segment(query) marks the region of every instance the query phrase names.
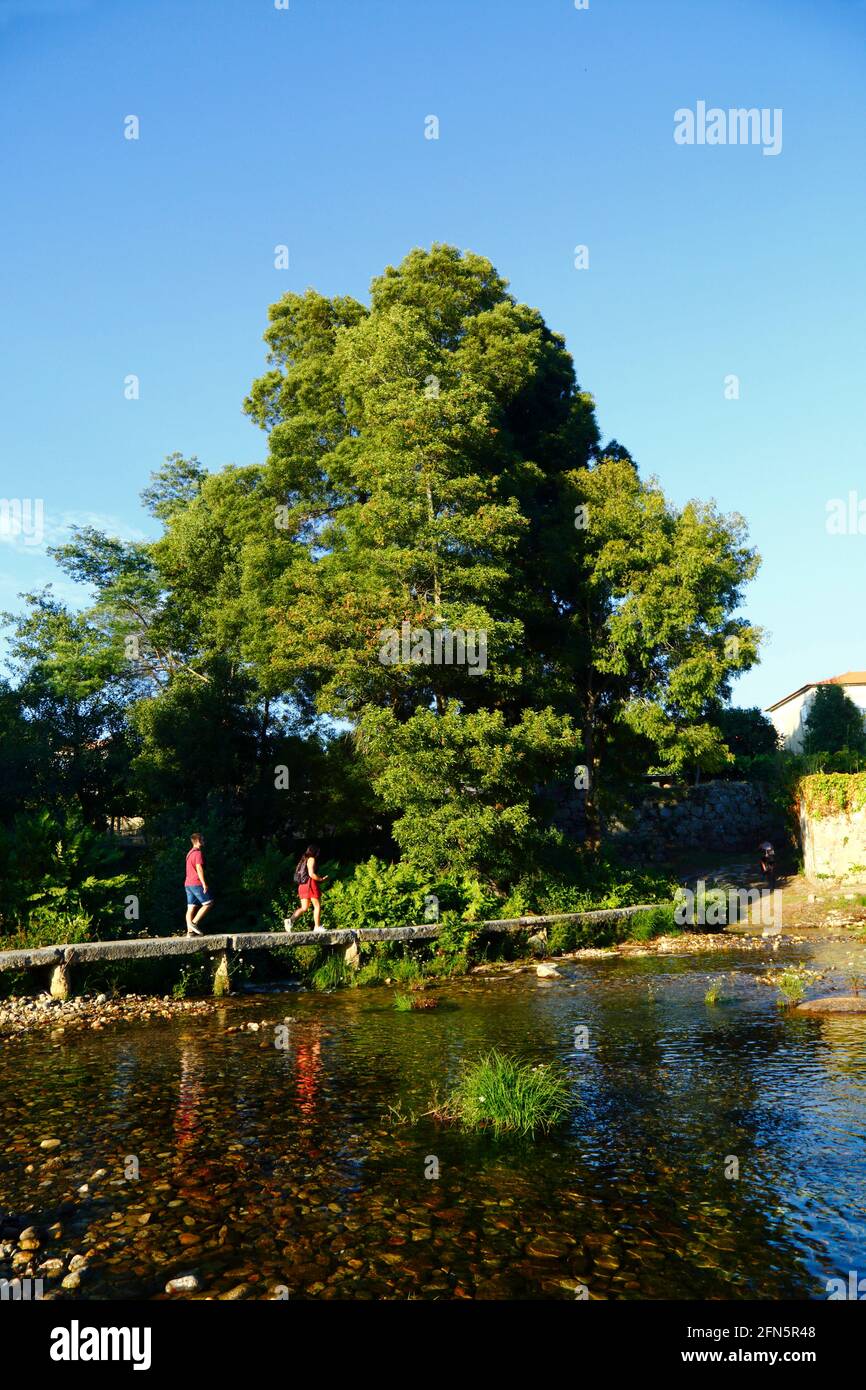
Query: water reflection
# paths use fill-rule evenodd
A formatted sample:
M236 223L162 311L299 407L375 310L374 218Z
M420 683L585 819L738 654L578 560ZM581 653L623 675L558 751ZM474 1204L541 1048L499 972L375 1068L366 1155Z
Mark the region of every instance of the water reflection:
M0 1056L0 1123L7 1138L0 1161L0 1205L38 1220L63 1211L63 1248L90 1252L84 1293L98 1297L159 1297L167 1279L194 1267L211 1295L243 1283L246 1297L264 1297L275 1283L302 1297L572 1298L580 1282L599 1298L823 1297L825 1280L865 1264L864 1160L866 1121L866 1020L795 1018L780 1012L771 991L757 982L754 956L715 961L639 959L564 966L560 979L541 985L533 975L458 982L442 991L445 1008L421 1014L395 1012L390 990L294 996L288 1049L276 1047L271 1029L228 1033L228 1027L247 1020L279 1022L280 1003L265 997L229 1001L213 1018L61 1038L51 1048L36 1040ZM537 1144L469 1138L424 1120L395 1128L382 1119L391 1104L420 1113L453 1080L462 1059L494 1046L537 1060L558 1059L571 1073L575 1101L571 1121ZM722 979L722 1000L715 1008L703 1002L709 976ZM140 1182L124 1180L124 1155L140 1159ZM46 1133L62 1140L51 1161L38 1148ZM575 1027L588 1028L589 1047L575 1049ZM440 1177L428 1176L432 1155Z

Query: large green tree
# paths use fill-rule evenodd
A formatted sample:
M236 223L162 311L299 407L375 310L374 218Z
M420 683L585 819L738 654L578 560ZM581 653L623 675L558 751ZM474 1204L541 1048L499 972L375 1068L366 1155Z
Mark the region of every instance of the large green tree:
M135 655L133 669L159 707L134 717L146 748L137 765L151 789L177 784L187 723L180 717L176 750L161 749L175 712L206 708L224 687L243 692L219 757L246 745L268 758L288 716L299 735L313 736L325 717L347 731L370 791L370 815L386 808L403 851L431 869L446 863L482 869L498 880L549 840L543 784L564 777L588 788L593 826L644 769L717 771L731 758L710 714L729 699L731 681L755 660L760 632L737 616L744 586L758 567L741 518L723 516L711 502L674 507L617 442L601 446L592 398L580 389L566 345L483 257L437 244L411 253L372 282L369 306L347 297L288 294L270 309L267 371L252 386L245 408L269 436L265 463L208 474L195 459L171 456L144 494L164 530L156 542L130 545L87 531L59 553L68 572L94 586L94 619Z

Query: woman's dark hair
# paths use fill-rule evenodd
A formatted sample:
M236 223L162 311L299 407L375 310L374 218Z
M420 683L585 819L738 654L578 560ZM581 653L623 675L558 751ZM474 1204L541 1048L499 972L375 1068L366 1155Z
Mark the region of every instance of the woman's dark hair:
M307 847L300 858L296 867L300 868L306 864L306 861L309 857L318 858L320 851L320 846L317 844L312 844Z

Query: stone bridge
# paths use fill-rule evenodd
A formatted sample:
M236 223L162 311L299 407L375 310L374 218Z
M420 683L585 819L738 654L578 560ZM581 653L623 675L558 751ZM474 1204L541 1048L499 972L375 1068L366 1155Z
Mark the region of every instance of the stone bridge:
M214 992L221 995L230 992L231 959L243 953L316 945L344 950L348 966L358 968L360 943L399 942L410 943L434 940L441 929L438 923L402 927L310 932L271 932L204 935L200 937L146 937L107 941L95 941L0 951L0 971L43 969L48 972L51 997L67 999L71 994L74 967L93 963L175 958L184 959L204 954L215 959ZM542 915L468 923L479 935L489 935L546 931L547 924L573 922L618 923L652 904L579 913Z

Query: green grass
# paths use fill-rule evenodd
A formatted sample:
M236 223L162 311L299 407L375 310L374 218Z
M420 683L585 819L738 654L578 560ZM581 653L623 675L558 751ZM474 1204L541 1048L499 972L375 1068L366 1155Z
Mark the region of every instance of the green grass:
M665 904L636 913L627 921L628 938L634 941L648 941L660 935L682 934L682 927L676 923L674 915L675 909L672 904Z
M393 1008L398 1011L411 1011L413 1007L411 995L395 991Z
M792 1004L801 1001L805 993L805 985L801 974L795 970L791 969L783 972L775 979L775 983L787 1002Z
M495 1135L512 1134L532 1137L538 1132L547 1132L567 1113L570 1101L568 1080L559 1068L550 1064L532 1065L504 1055L495 1049L475 1061L464 1065L458 1083L444 1103L436 1106L433 1112L440 1118L457 1122L468 1131L492 1130Z
M721 993L721 981L715 980L710 983L705 994L705 1003L711 1006L718 1003Z
M329 955L313 974L311 980L312 985L315 990L323 992L335 989L346 982L347 971L342 953L338 951Z

